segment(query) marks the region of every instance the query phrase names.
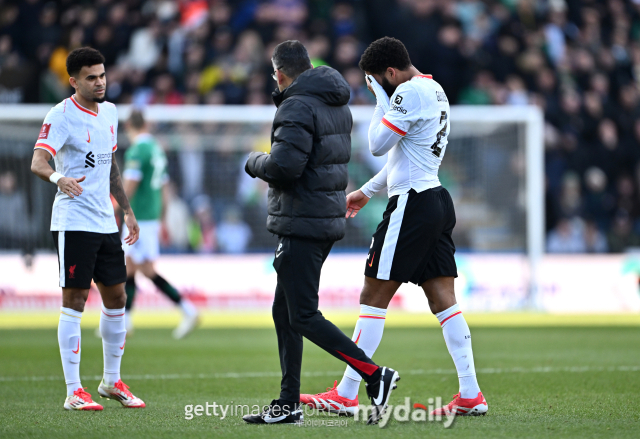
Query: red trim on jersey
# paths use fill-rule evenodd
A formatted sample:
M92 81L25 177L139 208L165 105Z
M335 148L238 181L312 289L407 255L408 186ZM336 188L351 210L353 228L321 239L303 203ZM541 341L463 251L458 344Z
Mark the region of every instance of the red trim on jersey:
M48 151L53 156L51 157L55 157L56 153L55 149L54 149L48 145L43 143L36 143L34 147L34 149L43 149Z
M351 357L346 355L339 351L335 351L339 354L345 359L347 363L355 369L359 370L370 376L377 371L379 367L377 365L364 362Z
M386 319L386 318L381 316L363 315L359 315L359 318L363 318L378 319Z
M75 104L78 109L95 117L97 117L98 114L85 108L76 102L72 95L70 98L74 104ZM99 108L98 106L98 110L99 112Z
M433 79L432 75L428 74L430 75L416 75L411 79L416 78L422 78Z
M383 117L381 121L382 125L383 124L390 129L395 133L403 137L406 135L406 131L401 130L390 122L384 117Z
M112 152L115 152L117 149L117 144L112 148Z
M441 326L448 320L462 313L459 311L451 315L446 318L441 322L440 321Z

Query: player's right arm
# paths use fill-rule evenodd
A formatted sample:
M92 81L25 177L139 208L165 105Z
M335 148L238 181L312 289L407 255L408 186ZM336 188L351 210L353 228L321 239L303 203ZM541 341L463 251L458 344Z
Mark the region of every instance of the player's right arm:
M381 123L386 113L388 113L391 107L388 96L382 87L377 82L373 76L365 75L368 89L376 98L377 103L373 114L368 133L369 145L370 152L375 156L381 156L385 154L399 141L401 137L395 133L384 128Z
M62 192L72 198L81 194L83 190L79 183L85 180L85 176L78 178L63 175L55 171L48 163L64 145L68 137L67 121L59 107L54 107L47 115L34 148L34 154L32 159L31 170L33 173L45 181L49 181L57 185Z
M122 176L124 191L128 199L131 200L137 191L140 182L143 178L142 162L145 158L141 153L140 145L134 145L127 150L125 154L125 162L124 169Z
M385 154L406 135L412 124L416 122L421 116L421 99L414 87L408 81L398 86L394 94L391 99L389 108L384 115L377 114L377 121L376 119L377 107L369 131L369 144L370 150L374 156L381 156Z
M356 216L359 211L365 206L373 195L387 186L387 166L386 163L382 170L358 190L347 195L347 209L346 218L352 218Z
M51 167L48 162L52 158L50 153L42 149L36 149L32 158L31 171L43 180L53 182L50 177L56 173ZM83 190L79 183L85 180L85 175L80 178L65 177L61 177L55 182L61 191L70 197L73 198L82 194Z

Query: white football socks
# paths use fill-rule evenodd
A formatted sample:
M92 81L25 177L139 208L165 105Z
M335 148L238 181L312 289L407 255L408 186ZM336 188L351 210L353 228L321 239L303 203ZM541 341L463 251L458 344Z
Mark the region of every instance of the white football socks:
M458 303L436 315L442 327L444 338L450 354L454 362L459 378L459 389L461 398L476 398L480 390L477 382L474 363L470 331L468 326L459 308Z
M183 297L180 301L179 306L184 314L189 317L193 317L197 315L198 313L197 309L193 304L192 302L187 299Z
M104 370L103 381L106 386L113 386L120 378L120 367L126 338L125 317L125 308L117 309L107 309L102 304L102 309L100 323L100 331L102 335L104 364Z
M80 345L81 339L81 334L80 325L82 313L66 307L61 307L58 329L58 338L65 381L67 388L67 396L71 396L81 385L79 366L81 355Z
M371 358L378 347L382 338L387 310L366 305L360 305L360 315L356 325L352 340L362 349L367 356ZM349 366L347 366L343 378L337 388L338 394L344 398L355 399L358 394L359 386L362 379L360 375Z
M125 327L127 332L129 332L132 330L133 326L132 314L130 310L126 310L125 313Z

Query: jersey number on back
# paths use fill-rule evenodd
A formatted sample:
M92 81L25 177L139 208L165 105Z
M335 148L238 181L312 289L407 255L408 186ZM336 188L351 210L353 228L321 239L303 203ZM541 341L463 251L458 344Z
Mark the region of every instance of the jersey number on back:
M437 139L435 143L431 146L432 152L436 157L440 157L442 149L439 145L442 137L446 135L446 133L448 122L448 117L446 111L442 111L439 123L445 122L444 126L437 134Z

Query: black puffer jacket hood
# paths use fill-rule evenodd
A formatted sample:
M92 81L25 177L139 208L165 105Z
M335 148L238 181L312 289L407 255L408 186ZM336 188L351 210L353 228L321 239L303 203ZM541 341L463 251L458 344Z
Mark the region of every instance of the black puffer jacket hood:
M245 169L250 175L259 177L270 184L268 206L267 228L274 234L323 241L336 241L344 236L346 225L346 198L345 191L348 181L347 165L350 159L351 145L352 116L348 107L350 88L345 79L334 69L325 66L305 71L285 91L273 93L273 98L278 109L274 118L271 135L271 154L251 153Z
M298 95L315 97L324 103L331 106L340 106L345 105L349 102L350 96L350 88L348 84L341 74L334 69L326 66L321 66L303 72L293 83L282 92L276 91L273 95L274 102L278 108L283 100Z

